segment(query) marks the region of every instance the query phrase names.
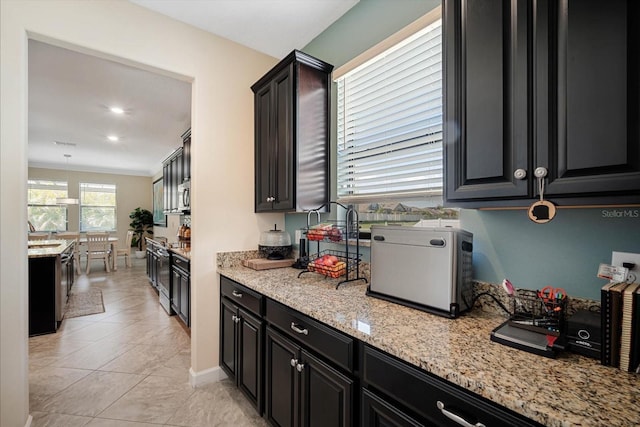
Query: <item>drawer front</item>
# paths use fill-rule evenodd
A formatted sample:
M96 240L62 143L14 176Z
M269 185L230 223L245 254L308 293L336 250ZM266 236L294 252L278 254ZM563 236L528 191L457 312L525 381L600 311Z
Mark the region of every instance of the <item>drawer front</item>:
M220 276L220 284L221 294L225 296L235 304L244 308L251 312L258 317L262 317L264 314L264 296L224 276Z
M362 380L367 387L376 389L429 422L439 426L459 427L460 422L454 421L454 417L465 420L471 425L482 424L486 426L509 427L516 425L524 427L529 426L541 426L535 422L496 405L470 392L458 388L452 384L428 374L404 362L398 360L376 349L363 345L362 356Z
M266 305L266 317L268 321L307 347L314 350L327 359L350 372L353 372L354 344L353 338L338 332L325 325L314 320L305 315L272 300L268 299Z
M178 255L174 253L171 253L173 265L179 268L183 271L188 274L190 274L190 262L189 260Z

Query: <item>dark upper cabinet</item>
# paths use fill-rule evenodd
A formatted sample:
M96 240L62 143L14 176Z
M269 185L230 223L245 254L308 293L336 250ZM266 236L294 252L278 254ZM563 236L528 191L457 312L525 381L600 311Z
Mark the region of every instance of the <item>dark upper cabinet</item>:
M182 183L183 161L183 149L181 146L169 156L163 163L163 175L164 207L165 214L166 213L178 212L178 185Z
M545 195L558 204L570 205L594 203L640 203L640 118L639 71L640 39L637 27L640 6L630 0L616 0L605 4L591 0L537 1L515 0L499 2L476 0L451 0L443 3L445 58L445 155L446 159L445 198L447 205L469 207L528 204L539 194L534 171L538 166L547 169ZM516 178L517 170L525 174Z
M190 180L191 176L191 128L182 135L183 145L183 156L182 158L183 180Z
M179 199L178 186L186 180L189 180L191 175L191 130L189 129L182 135L183 145L174 151L168 158L163 161L163 171L164 213L175 213L179 212Z
M333 69L331 65L298 51L293 51L250 88L254 93L255 147L255 211L297 211L316 208L329 200L329 146L330 74Z

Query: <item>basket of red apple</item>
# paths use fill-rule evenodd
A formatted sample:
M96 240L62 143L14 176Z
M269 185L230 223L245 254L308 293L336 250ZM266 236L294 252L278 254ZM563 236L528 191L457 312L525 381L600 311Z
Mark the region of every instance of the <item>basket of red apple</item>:
M318 257L309 262L307 267L309 271L315 272L329 277L336 278L343 276L347 273L347 265L346 258L335 255L329 252L318 254Z
M343 233L342 228L345 228L337 224L329 223L322 223L311 227L306 232L308 240L313 241L321 241L326 239L330 241L337 242L341 241L343 237Z

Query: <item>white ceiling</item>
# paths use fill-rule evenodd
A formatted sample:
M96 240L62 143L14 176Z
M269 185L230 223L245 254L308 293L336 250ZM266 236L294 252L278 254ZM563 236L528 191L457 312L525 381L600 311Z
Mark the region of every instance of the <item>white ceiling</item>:
M29 44L29 166L36 167L150 176L159 171L162 160L181 144L180 135L191 126L191 84L120 63L31 40ZM286 56L292 49L301 49L359 1L352 0L129 0L135 3L278 58ZM119 115L109 112L112 105L125 108L125 114ZM114 143L107 139L107 135L118 135L120 140ZM67 162L65 153L72 156Z
M306 45L355 5L360 0L128 0L134 3L251 48L278 58L284 57L294 49L300 49Z

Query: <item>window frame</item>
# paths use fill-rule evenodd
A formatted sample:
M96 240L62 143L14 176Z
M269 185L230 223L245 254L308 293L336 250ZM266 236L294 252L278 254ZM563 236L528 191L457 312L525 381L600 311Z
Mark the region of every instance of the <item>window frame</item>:
M336 137L335 153L337 158L336 165L336 193L338 201L347 204L364 204L390 202L395 201L399 202L416 200L435 206L443 205L444 170L443 128L437 132L440 136L435 138L435 144L433 144L433 137L429 134L431 124L424 129L429 129L421 138L419 151L424 158L431 157L424 148L429 147L439 148L440 155L437 160L440 166L432 173L430 167L423 170L422 166L427 165L426 161L422 162L418 174L423 183L420 187L413 191L408 189L409 185L398 194L388 191L379 191L372 194L358 187L353 195L342 192L340 186L345 184L344 177L346 173L340 159L343 155L341 144L351 141L346 138L341 138L340 117L341 106L339 103L336 113ZM345 79L367 68L368 65L375 64L381 56L392 54L406 44L408 40L415 39L416 35L439 21L438 25L441 29L442 15L442 8L438 6L420 18L334 71L333 76L336 87L338 103L343 102L343 93L339 91L338 85L345 85ZM442 117L442 111L444 83L441 77L440 94L440 117ZM402 160L383 158L383 160L389 161L388 165L395 163L403 168ZM428 175L435 175L437 182L434 188ZM444 67L442 53L439 53L438 61L441 65L440 71ZM364 165L362 157L360 161L362 171L368 169ZM350 156L350 161L358 155L351 151ZM402 147L416 143L409 141L405 144L401 142ZM422 101L423 105L428 105L428 100ZM351 123L343 119L345 126ZM442 120L439 125L435 125L442 127ZM341 130L346 133L346 128Z
M54 196L54 200L61 197L68 198L68 182L52 179L43 179L35 178L27 180L27 214L28 220L33 224L37 231L50 232L61 232L68 231L69 210L67 205L63 205L56 203L49 203L43 204L37 203L33 203L30 198L30 191L36 189L33 187L47 185L60 187L64 187L64 190L59 190L64 192ZM34 221L34 220L31 214L31 208L41 208L49 210L51 208L65 212L64 213L64 228L60 229L44 229L40 226L39 221Z
M79 182L79 206L78 219L80 232L89 232L98 231L117 232L117 185L111 183L89 182ZM83 221L85 208L88 209L106 209L113 210L113 228L94 228L96 227L87 228ZM84 202L86 192L101 193L98 191L88 191L84 190L84 186L108 187L112 187L114 196L114 200L113 205L97 204L88 204ZM104 193L109 193L112 191L101 192Z

